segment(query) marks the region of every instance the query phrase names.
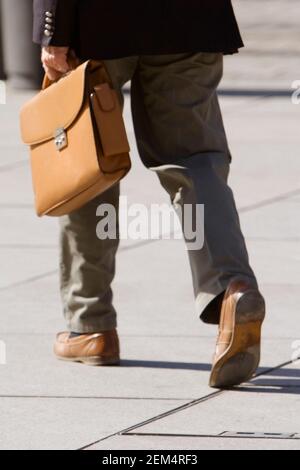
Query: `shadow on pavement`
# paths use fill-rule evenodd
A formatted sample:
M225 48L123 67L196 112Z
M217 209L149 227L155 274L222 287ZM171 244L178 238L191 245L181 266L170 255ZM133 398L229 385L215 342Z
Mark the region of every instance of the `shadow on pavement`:
M260 375L249 382L249 386L235 388L231 390L242 392L271 393L300 394L300 369L290 369L286 368L271 370L267 368L261 368L257 371ZM129 360L128 360L121 360L121 366L126 367L132 367L163 369L189 370L206 372L210 372L211 368L211 364L199 363L176 362L164 361Z
M134 360L121 360L121 366L126 367L133 367L150 368L169 369L190 370L207 371L211 371L211 364L193 363L180 362L158 361Z

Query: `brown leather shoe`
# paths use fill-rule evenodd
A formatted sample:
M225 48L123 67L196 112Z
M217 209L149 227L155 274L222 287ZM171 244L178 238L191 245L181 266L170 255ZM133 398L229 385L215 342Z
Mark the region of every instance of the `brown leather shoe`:
M210 386L214 388L225 388L235 386L247 381L252 377L258 367L260 360L261 329L265 314L265 302L260 292L243 281L235 281L228 287L223 300L220 320L219 333L213 365L210 378Z
M54 352L58 359L68 361L81 362L88 365L98 366L113 365L120 365L120 360L119 341L116 329L99 333L82 335L77 337L70 338L70 333L66 332L60 333L57 335L54 347Z

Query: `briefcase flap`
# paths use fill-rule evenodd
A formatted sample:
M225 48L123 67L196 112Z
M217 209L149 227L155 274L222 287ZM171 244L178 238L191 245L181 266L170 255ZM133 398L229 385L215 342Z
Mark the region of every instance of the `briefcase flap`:
M85 90L86 72L90 64L89 60L78 67L67 75L40 92L35 97L25 104L21 110L20 116L21 134L24 143L33 146L47 141L53 139L57 132L61 129L67 130L73 123L82 109L85 95Z

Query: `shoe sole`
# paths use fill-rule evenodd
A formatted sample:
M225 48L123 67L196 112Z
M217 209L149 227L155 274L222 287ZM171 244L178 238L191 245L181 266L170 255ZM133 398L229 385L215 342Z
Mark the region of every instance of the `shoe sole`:
M228 388L239 385L250 380L253 376L259 365L260 359L261 331L263 322L265 317L265 303L263 297L256 291L250 291L241 296L236 305L235 311L234 328L232 340L230 346L218 360L212 370L210 380L210 386L213 388Z
M64 357L57 356L56 355L57 359L67 362L75 362L80 363L91 366L115 366L120 365L120 358L102 358L97 356L87 357L66 358Z

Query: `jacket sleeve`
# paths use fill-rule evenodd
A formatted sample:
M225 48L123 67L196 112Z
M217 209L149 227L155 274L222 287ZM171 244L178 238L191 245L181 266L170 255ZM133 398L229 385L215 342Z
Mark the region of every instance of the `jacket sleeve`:
M33 23L33 41L44 46L70 46L72 45L76 28L76 13L79 0L33 0L33 10L34 14Z

